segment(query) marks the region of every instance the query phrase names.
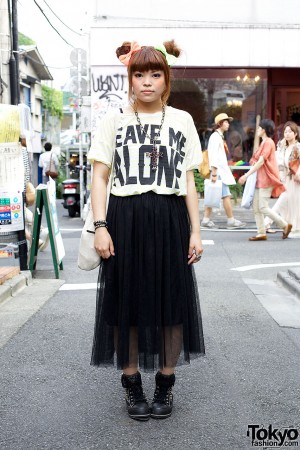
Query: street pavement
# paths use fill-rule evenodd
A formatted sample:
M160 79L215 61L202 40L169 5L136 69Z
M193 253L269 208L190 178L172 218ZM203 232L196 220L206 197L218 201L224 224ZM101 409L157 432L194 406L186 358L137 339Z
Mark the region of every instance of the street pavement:
M66 254L59 280L55 280L50 250L39 254L33 284L0 305L0 352L1 382L0 405L0 450L98 450L156 449L247 450L253 448L251 436L246 435L250 424L257 424L262 431L270 426L279 428L292 427L300 431L299 407L300 403L300 328L299 299L284 288L276 274L300 268L299 252L300 240L292 239L282 240L280 232L270 236L267 242L249 242L247 238L255 233L253 213L235 206L235 217L248 222L245 230L227 231L223 228L213 231L203 229L204 253L201 262L195 266L200 295L206 346L206 356L178 368L174 390L175 404L172 417L164 421L135 422L127 416L120 379L121 373L111 368L99 369L89 365L93 332L97 271L85 272L78 269L76 263L78 244L82 222L80 218L69 219L58 201L59 218ZM154 387L154 374L146 373L143 377L147 396L151 399ZM215 211L213 218L221 228L225 224L224 211ZM204 210L200 201L200 214Z

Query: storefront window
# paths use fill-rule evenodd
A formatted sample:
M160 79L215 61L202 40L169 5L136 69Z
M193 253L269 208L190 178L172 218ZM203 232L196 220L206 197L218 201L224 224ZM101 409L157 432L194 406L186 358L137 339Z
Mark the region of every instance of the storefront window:
M292 121L296 123L300 127L300 88L288 88L284 87L282 88L274 88L275 110L275 119L276 129L275 140L276 142L283 138L283 128L286 121Z
M207 148L208 139L211 133L215 116L222 111L234 118L226 138L232 161L249 161L252 155L256 122L262 117L266 117L267 105L267 70L258 69L207 69L190 68L186 69L173 69L174 77L172 81L172 92L168 105L188 111L193 117L203 149Z

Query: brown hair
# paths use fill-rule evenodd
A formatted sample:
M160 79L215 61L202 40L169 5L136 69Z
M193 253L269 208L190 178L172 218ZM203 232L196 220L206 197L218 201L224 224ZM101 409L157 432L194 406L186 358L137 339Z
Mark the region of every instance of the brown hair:
M295 134L295 138L299 143L299 131L298 127L296 123L292 121L287 121L284 125L283 130L283 134L285 130L288 126ZM286 144L288 147L288 143L286 140Z
M167 63L167 61L163 53L151 46L143 46L140 50L134 52L130 59L130 62L127 69L128 73L129 90L128 95L130 100L132 93L132 76L134 72L139 71L159 70L163 71L165 79L166 88L162 95L162 101L165 105L169 97L171 88L170 83L171 79L170 68ZM181 51L176 45L174 40L163 42L166 49L167 53L177 57L180 55ZM130 51L131 46L131 42L124 42L121 47L117 48L116 53L117 57L126 54Z
M224 122L225 121L229 122L229 120L228 119L224 119L218 122L218 123L213 125L213 131L215 131L220 128L221 128Z

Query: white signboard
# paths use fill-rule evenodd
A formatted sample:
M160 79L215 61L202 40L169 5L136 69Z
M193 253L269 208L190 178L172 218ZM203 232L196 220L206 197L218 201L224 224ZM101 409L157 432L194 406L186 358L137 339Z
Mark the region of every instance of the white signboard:
M55 246L57 261L61 262L65 255L65 251L61 234L59 227L58 217L57 213L56 204L56 185L54 180L50 178L50 180L47 184L48 189L47 190L47 194L50 213L50 218L52 226L53 235Z
M15 191L21 190L22 193L24 190L24 164L22 154L22 148L20 143L0 143L0 187L10 190L11 189Z
M21 190L18 191L14 190L9 190L0 187L0 233L3 232L7 233L8 232L18 231L24 229L23 214L23 196Z

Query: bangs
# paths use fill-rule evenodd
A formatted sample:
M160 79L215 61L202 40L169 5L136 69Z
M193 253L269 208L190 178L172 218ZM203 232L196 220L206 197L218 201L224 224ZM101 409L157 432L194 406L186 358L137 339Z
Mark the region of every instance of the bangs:
M160 70L165 71L166 61L164 55L153 48L146 47L148 48L143 48L139 51L134 54L131 60L130 67L131 73L138 71L142 72L152 70Z

